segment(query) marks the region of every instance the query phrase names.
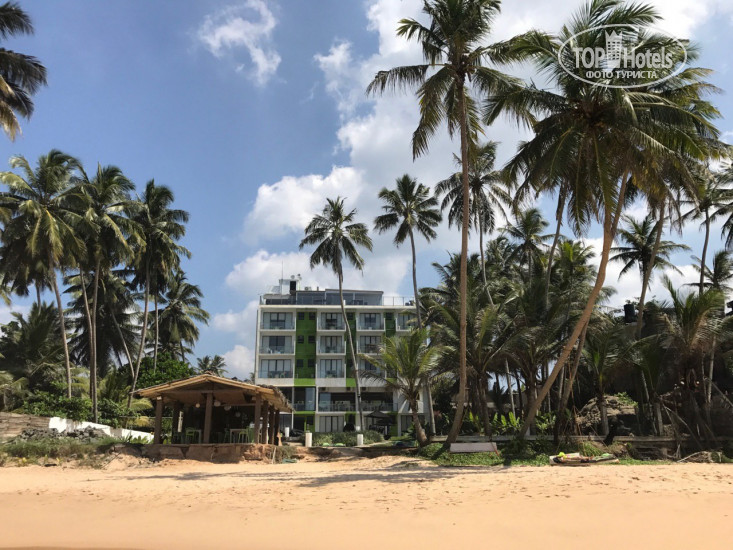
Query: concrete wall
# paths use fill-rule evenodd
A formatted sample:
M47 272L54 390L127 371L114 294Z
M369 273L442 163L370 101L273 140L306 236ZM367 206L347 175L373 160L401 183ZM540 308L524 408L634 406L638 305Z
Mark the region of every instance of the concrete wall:
M134 438L137 437L145 439L147 441L152 441L153 437L150 433L120 428L115 428L105 425L88 422L82 422L56 417L52 418L8 413L0 413L0 440L13 438L20 434L24 429L55 429L60 432L71 431L91 427L98 429L113 437L124 438L130 437Z

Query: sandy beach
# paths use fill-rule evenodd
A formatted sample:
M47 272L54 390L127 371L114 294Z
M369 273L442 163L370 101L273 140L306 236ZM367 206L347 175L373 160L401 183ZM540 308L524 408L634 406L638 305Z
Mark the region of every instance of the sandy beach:
M254 548L258 549L391 548L450 548L462 546L520 548L594 547L730 549L733 545L733 466L698 464L647 466L599 466L584 468L440 468L418 460L388 458L273 465L250 463L221 465L195 462L165 462L144 468L114 467L105 470L33 467L0 469L0 548Z

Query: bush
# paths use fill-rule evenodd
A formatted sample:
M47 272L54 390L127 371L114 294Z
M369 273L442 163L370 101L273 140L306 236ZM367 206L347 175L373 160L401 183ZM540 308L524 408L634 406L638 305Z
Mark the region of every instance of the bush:
M55 416L80 421L87 421L91 414L92 403L90 399L77 397L68 397L47 392L38 392L29 399L23 406L23 411L29 414L38 416L51 417Z
M172 381L189 377L193 374L193 370L187 364L175 359L169 353L165 352L158 355L156 368L153 370L153 357L148 357L144 358L141 364L137 387L142 388L148 387Z
M35 460L48 457L53 458L83 458L89 455L103 453L107 451L110 447L120 441L114 438L104 438L90 442L83 442L72 438L59 437L31 440L18 440L0 445L0 453L17 458Z
M626 392L622 392L615 395L615 396L622 405L631 406L637 406L637 402L632 399Z

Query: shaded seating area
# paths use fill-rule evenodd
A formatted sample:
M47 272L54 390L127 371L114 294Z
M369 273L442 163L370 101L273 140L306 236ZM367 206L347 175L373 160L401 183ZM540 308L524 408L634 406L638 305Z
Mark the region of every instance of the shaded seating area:
M278 388L251 384L209 374L203 374L137 390L135 396L150 399L154 404L155 416L153 445L163 443L164 435L168 436L171 444L188 444L264 443L277 444L280 412L291 412L292 408L287 399ZM164 433L163 426L164 412L167 408L171 413L171 428Z

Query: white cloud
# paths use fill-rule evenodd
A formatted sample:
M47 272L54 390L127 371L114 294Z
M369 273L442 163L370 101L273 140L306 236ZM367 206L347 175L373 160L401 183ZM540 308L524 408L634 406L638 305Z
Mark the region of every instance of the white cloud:
M272 33L278 22L264 0L246 0L241 4L228 7L206 17L197 32L198 39L214 56L221 58L227 53L232 53L243 47L247 50L253 67L249 76L260 86L265 85L275 73L281 61L281 57L272 44ZM237 63L235 69L238 73L245 68L245 64Z
M4 305L0 305L0 324L6 324L14 320L13 313L19 313L26 317L30 310L30 306L26 305L12 304L10 306Z
M226 363L227 375L231 377L236 377L240 380L246 379L254 370L254 351L246 346L236 345L233 349L227 352L223 356Z

